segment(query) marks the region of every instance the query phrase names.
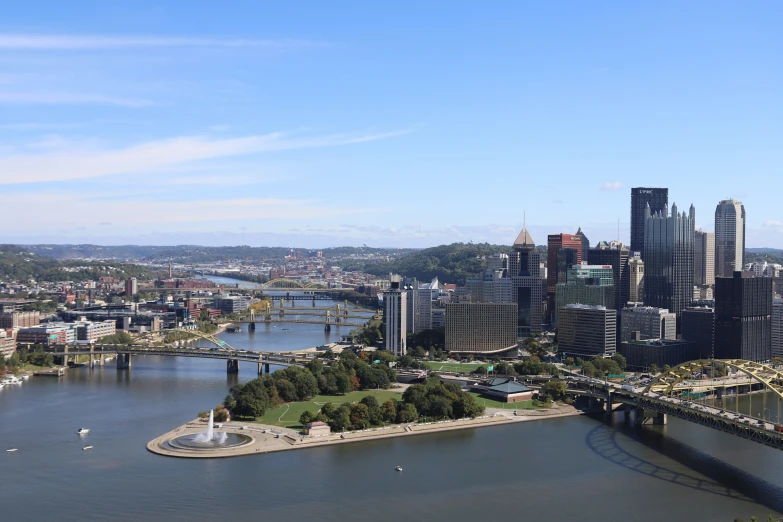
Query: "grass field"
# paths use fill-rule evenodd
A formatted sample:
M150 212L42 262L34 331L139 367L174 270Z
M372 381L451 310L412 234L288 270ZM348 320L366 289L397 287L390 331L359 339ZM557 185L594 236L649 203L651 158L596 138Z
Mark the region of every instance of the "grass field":
M463 373L470 373L481 365L477 363L456 363L442 362L428 361L424 363L432 370L441 371Z
M295 429L298 429L302 427L299 422L299 418L304 411L317 412L325 403L329 402L337 404L358 402L367 395L374 395L380 404L391 398L402 400L402 392L383 390L368 390L366 391L356 391L340 396L329 396L319 395L308 401L288 403L274 410L266 412L264 416L257 418L254 422L267 425L271 425Z
M532 406L532 401L522 401L514 403L509 403L501 402L486 398L477 393L470 392L468 393L474 397L478 404L491 408L498 408L511 410L518 409L518 410L525 409L537 409Z

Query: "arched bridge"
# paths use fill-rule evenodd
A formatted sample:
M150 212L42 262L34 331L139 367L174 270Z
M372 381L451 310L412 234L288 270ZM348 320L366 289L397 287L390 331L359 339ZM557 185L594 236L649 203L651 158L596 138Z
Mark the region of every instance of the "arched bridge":
M626 420L642 424L648 422L656 424L665 424L669 414L679 418L779 449L783 449L783 429L781 423L783 404L783 373L770 366L745 360L717 360L710 359L686 362L660 374L644 386L624 385L586 377L570 377L565 379L568 384L569 393L594 397L600 393L609 416L618 404L625 409ZM754 400L752 393L757 391L769 392L772 398L769 405L766 392ZM740 407L739 395L747 396L747 411ZM772 412L776 410L778 414L773 423ZM724 369L734 370L724 375ZM706 378L708 374L722 376ZM731 396L734 401L724 401ZM733 402L734 409L727 407Z

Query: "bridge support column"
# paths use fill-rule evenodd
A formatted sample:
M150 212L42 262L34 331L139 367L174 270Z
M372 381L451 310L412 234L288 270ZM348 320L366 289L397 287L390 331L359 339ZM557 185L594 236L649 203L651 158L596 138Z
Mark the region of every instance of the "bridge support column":
M239 369L238 360L227 359L227 373L230 374L234 374L239 373Z
M609 418L611 418L613 411L613 407L611 393L607 393L607 396L605 400L605 416Z
M101 353L99 356L98 363L101 367L104 366L105 362L105 358L104 353Z
M125 354L117 353L116 366L118 370L123 369L131 369L131 354Z
M269 374L270 372L270 367L269 363L264 363L263 367L264 369L264 373Z
M654 425L663 425L667 424L667 415L653 410L646 410L642 408L633 408L633 416L634 424L639 425L652 423Z
M325 323L324 331L326 332L330 332L331 330L331 326L328 322L326 325Z
M251 331L255 331L256 327L256 326L255 322L250 322L248 325L248 330Z
M625 403L624 408L624 422L626 423L630 423L631 421L632 413L633 409L631 405Z

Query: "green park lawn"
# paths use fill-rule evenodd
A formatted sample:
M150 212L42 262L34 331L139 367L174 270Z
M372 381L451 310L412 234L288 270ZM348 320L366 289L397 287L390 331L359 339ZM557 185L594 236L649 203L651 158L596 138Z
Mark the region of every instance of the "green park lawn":
M262 424L297 429L302 427L298 420L305 410L315 414L325 403L330 402L338 405L346 402L354 403L369 395L375 396L379 405L391 398L398 400L402 400L402 392L387 390L367 390L365 391L356 391L336 396L319 395L308 401L287 403L280 407L267 412L261 417L257 418L254 422Z

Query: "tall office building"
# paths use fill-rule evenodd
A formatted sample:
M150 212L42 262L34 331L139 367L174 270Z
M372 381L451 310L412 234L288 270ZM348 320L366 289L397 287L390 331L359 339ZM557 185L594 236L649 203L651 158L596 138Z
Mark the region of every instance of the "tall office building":
M598 265L611 266L613 273L613 283L615 290L615 309L619 311L623 309L627 304L629 300L629 293L630 287L628 265L629 252L627 248L623 243L616 241L610 242L600 242L595 248L591 248L589 252L589 256L593 265Z
M517 320L517 305L512 303L454 303L446 305L445 318L445 348L450 353L473 354L494 354L511 352L515 354L518 347L516 326Z
M563 277L568 267L574 264L580 264L582 260L582 237L574 234L564 234L550 234L547 238L547 305L548 321L552 320L555 304L555 299L556 285L559 283L564 283Z
M641 259L638 252L634 252L633 256L628 258L628 278L629 282L628 301L630 303L641 303L644 298L644 290L643 286L644 282L644 263Z
M745 225L746 217L744 205L739 201L728 199L720 202L716 208L715 217L715 276L720 277L733 277L733 271L742 271L744 264L745 242Z
M407 278L402 283L403 289L406 293L406 305L407 309L406 328L408 333L417 333L431 328L431 313L432 309L431 292L428 288L422 288L416 278Z
M126 280L125 285L125 296L131 296L138 294L137 278L133 277Z
M390 288L383 293L384 300L383 304L384 310L384 337L386 349L392 352L396 356L406 355L407 351L406 343L407 341L407 293L400 288L399 277L396 281L392 280L390 284Z
M610 357L616 353L616 313L614 309L601 306L593 306L573 304L559 309L559 352L565 356L579 357L586 359L597 356L602 357Z
M741 272L734 272L731 278L716 277L715 294L715 345L714 354L716 359L742 359L758 362L768 361L771 357L772 299L772 279L765 277L749 277Z
M681 312L691 303L693 295L695 220L695 208L691 205L689 213L679 213L676 204L672 204L671 216L666 212L652 213L650 208L646 208L645 237L645 253L643 258L645 266L644 305L668 309L680 318Z
M715 335L715 315L714 306L692 306L683 311L681 317L681 335L683 339L693 342L697 345L700 359L710 359L714 357Z
M654 214L659 212L663 214L668 211L668 188L646 188L638 187L631 189L631 238L630 251L639 252L642 259L645 259L644 253L645 245L645 210L649 205L650 213Z
M540 255L536 250L534 241L525 227L514 241L513 250L508 262L509 272L513 286L513 298L517 305L518 314L517 319L517 333L519 340L541 333L542 321L542 293L543 285L541 275L541 264Z
M777 298L773 300L772 315L772 321L771 334L772 338L771 355L773 357L783 357L783 299Z
M556 304L553 317L553 327L558 327L560 310L564 307L571 304L598 305L608 308L614 308L615 298L615 288L613 284L613 275L611 266L582 264L572 266L568 271L566 282L556 284Z
M589 262L589 256L590 242L589 240L580 227L577 232L576 235L580 236L582 240L581 259L582 262L587 263Z
M699 231L695 232L694 255L694 285L706 286L713 285L715 281L715 233Z
M466 289L471 303L515 303L512 280L507 276L507 270L501 270L485 269L478 277L466 279Z

